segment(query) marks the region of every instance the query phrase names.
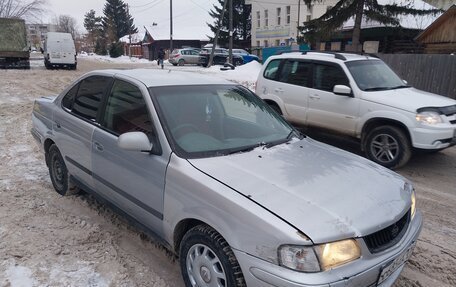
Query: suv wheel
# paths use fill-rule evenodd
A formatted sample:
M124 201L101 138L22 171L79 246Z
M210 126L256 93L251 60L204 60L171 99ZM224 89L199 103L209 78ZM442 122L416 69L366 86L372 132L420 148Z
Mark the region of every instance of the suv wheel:
M232 250L222 236L209 226L203 225L198 225L187 232L181 242L179 260L185 284L186 287L203 287L207 286L228 287L246 287L244 278L238 262Z
M401 167L407 163L411 156L411 148L409 140L403 131L397 127L389 126L381 126L376 128L375 128L369 132L366 138L364 147L366 155L369 159L381 165L392 169Z

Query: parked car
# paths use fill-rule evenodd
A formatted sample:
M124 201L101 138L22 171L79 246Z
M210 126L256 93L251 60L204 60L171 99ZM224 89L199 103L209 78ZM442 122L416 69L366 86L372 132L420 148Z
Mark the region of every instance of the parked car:
M199 55L200 49L192 48L185 48L183 49L177 49L173 50L173 51L169 58L169 62L175 66L180 65L178 66L182 66L186 64L199 64Z
M233 54L239 55L243 58L243 62L246 63L248 63L252 61L256 61L258 62L260 61L257 55L251 54L246 51L242 49L234 49L232 50Z
M44 44L44 63L46 68L48 69L56 67L64 67L72 69L77 69L77 59L74 41L70 33L52 32L47 32Z
M256 89L257 94L287 119L295 124L326 129L354 137L360 140L360 145L368 158L386 167L395 168L405 165L410 158L414 150L438 151L456 145L456 100L414 89L402 80L382 61L375 57L355 54L323 52L305 52L303 53L288 53L271 57L266 62L258 78Z
M229 81L191 73L143 69L139 70L110 70L90 72L72 84L56 97L46 97L34 101L32 134L43 150L53 186L58 193L64 195L82 188L121 210L163 241L166 246L179 257L181 269L186 286L378 286L391 286L398 276L414 247L422 225L422 216L415 206L415 192L412 184L399 175L368 160L321 143L302 135L251 91Z
M221 48L215 48L213 62L214 65L223 65L228 62L229 54L227 49ZM200 52L200 57L199 62L203 67L207 67L211 53L211 48L203 48ZM233 55L233 65L236 66L242 65L244 62L242 56L234 54Z

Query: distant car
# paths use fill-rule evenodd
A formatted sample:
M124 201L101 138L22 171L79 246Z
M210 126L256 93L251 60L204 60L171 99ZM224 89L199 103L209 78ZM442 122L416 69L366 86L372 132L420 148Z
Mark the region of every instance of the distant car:
M112 204L161 240L169 250L178 255L185 286L252 287L277 286L289 287L306 286L392 286L413 250L422 226L422 215L416 208L414 187L405 178L366 159L313 140L301 134L249 89L222 79L185 72L140 69L95 71L85 75L65 89L58 97L46 97L35 101L32 117L32 133L44 153L52 184L58 193L64 195L81 188Z
M75 46L74 41L70 33L53 32L47 32L44 44L44 63L46 68L49 69L56 67L60 67L67 68L75 70L77 67L77 59Z
M192 48L184 48L182 49L177 49L173 50L173 51L169 58L169 62L175 66L180 65L178 66L182 66L186 64L199 64L199 55L200 49Z
M295 124L329 130L359 139L360 145L369 159L388 168L397 168L406 164L415 150L420 149L430 152L437 151L456 145L456 100L418 90L408 85L379 58L366 55L319 51L321 52L286 53L268 58L259 75L256 87L257 94L287 119Z
M221 48L215 48L213 62L214 65L223 65L228 62L229 53L227 49ZM199 55L200 56L199 61L199 62L203 67L207 67L209 60L211 52L211 48L205 48L203 49L202 49ZM243 60L242 56L234 54L233 55L233 64L234 66L238 66L244 64L244 60Z
M233 54L239 55L243 58L244 64L247 63L252 62L250 61L255 61L259 62L260 61L258 57L258 56L251 54L246 51L242 49L233 49Z

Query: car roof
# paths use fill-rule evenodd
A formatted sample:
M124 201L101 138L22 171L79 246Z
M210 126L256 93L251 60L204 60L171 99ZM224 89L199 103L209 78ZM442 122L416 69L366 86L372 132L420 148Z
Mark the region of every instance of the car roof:
M299 59L309 59L326 61L337 62L346 62L358 60L378 60L378 58L371 55L365 54L366 55L361 54L351 53L338 52L324 51L305 51L303 52L291 52L283 53L279 55L271 56L270 59L286 59L290 58Z
M152 69L127 69L123 70L119 69L111 69L107 70L97 70L86 74L87 76L91 75L117 76L126 77L138 80L148 87L171 86L198 85L236 85L235 83L219 78L192 72L170 70Z

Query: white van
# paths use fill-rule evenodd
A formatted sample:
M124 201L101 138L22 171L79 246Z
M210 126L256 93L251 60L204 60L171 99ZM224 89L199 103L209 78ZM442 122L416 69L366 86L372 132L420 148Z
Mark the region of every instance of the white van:
M75 48L74 41L70 33L52 32L48 32L45 39L44 48L44 63L46 68L49 69L55 67L66 67L72 69L76 69L77 63L76 51Z

